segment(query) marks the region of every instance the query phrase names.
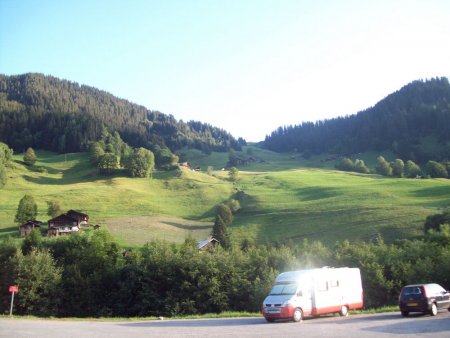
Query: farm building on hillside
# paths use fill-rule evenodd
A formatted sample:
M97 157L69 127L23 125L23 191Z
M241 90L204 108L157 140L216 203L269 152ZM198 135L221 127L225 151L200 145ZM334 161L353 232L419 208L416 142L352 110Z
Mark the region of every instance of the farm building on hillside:
M179 163L179 165L181 168L190 169L191 169L190 163L186 161L186 162Z
M30 220L25 223L20 225L19 228L20 237L24 237L30 234L31 234L32 231L37 228L40 229L40 225L43 223L40 221L34 220Z
M65 214L73 218L78 220L79 224L88 224L89 218L90 217L86 214L75 210L70 210Z
M78 232L81 228L81 225L89 224L88 223L89 218L88 215L74 210L70 210L66 213L58 216L48 221L48 227L47 236L56 236L66 234L70 234L74 232Z
M208 251L213 250L216 245L220 242L216 239L212 237L211 238L199 241L197 244L197 247L199 251Z

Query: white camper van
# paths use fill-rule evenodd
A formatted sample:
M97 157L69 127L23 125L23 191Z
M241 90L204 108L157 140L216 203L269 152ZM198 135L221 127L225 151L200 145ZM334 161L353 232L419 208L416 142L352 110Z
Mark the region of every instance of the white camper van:
M262 306L262 311L263 315L267 321L271 322L277 319L291 319L297 322L302 320L303 316L308 315L314 316L332 313L339 313L343 316L347 316L349 310L363 308L363 292L360 271L358 268L337 268L325 267L322 268L294 271L281 273L276 279L275 284L269 294L265 299Z

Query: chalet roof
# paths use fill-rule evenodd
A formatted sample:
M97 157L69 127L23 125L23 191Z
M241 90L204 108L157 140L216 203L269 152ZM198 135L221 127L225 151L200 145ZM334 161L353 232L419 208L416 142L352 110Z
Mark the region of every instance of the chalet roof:
M29 227L27 226L41 227L39 226L43 223L42 221L34 220L28 220L27 222L20 225L20 227Z
M66 214L62 214L52 219L48 220L48 223L55 222L70 222L68 223L78 222L78 220Z
M66 214L72 217L75 216L89 217L88 216L88 215L84 213L74 210L70 209L72 210L69 210Z
M210 243L218 243L220 242L216 239L212 237L211 238L199 241L197 244L197 248L200 249L201 249Z

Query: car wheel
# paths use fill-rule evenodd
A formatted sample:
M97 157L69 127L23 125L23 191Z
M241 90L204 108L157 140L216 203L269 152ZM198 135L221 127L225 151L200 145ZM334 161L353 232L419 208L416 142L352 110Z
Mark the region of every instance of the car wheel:
M265 318L266 321L271 323L275 321L275 319L273 318Z
M438 311L437 308L436 304L434 302L431 306L431 308L430 312L431 316L436 316Z
M300 308L296 308L294 311L293 318L292 318L294 322L298 322L302 321L303 314L301 309Z
M340 316L347 317L348 315L348 307L344 305L341 308L340 313L339 311Z
M409 314L409 312L407 311L401 311L401 314L403 317L407 317Z

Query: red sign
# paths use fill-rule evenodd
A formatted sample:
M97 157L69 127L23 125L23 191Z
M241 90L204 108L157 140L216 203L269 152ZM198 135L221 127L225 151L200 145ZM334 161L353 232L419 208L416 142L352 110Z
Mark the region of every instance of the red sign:
M9 292L13 292L18 293L19 289L19 287L17 286L9 286Z

